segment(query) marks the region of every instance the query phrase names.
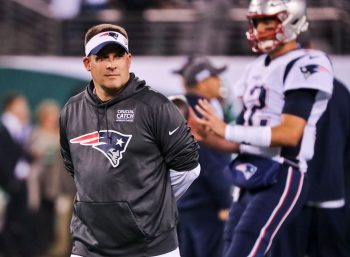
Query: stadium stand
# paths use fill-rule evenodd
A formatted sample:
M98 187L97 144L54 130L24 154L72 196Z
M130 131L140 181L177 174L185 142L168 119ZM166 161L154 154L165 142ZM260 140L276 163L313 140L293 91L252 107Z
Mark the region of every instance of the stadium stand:
M0 43L0 55L51 55L82 56L81 47L84 31L93 24L104 22L113 22L124 26L128 31L133 43L130 47L134 55L155 55L164 56L190 54L198 51L198 43L202 43L202 31L198 32L198 25L208 22L207 18L212 10L207 7L208 13L200 13L192 1L178 0L164 1L168 4L146 6L138 9L126 8L127 1L122 5L109 4L106 9L98 9L94 13L90 7L88 14L83 7L78 15L70 19L58 19L54 16L47 0L3 0L0 6L0 36L4 39ZM312 20L311 35L317 46L331 54L350 54L350 2L346 0L309 0L308 16ZM231 0L231 6L226 20L215 21L216 16L220 16L220 12L209 20L208 31L214 34L220 30L220 34L215 40L224 38L224 44L207 46L206 54L213 55L250 55L250 47L246 44L245 33L247 26L245 15L247 4L247 0Z

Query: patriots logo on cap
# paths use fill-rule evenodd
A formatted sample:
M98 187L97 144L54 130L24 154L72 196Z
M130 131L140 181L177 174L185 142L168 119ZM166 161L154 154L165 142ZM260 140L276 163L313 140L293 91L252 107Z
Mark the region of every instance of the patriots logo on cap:
M110 162L114 168L118 166L121 159L122 159L122 155L126 150L129 143L131 139L132 135L126 135L116 131L112 130L100 130L102 131L97 131L90 133L71 139L69 143L75 144L79 143L81 145L86 146L90 146L95 149L101 152Z
M243 163L236 166L235 169L243 173L244 176L246 180L248 180L256 173L257 169L258 168L250 163Z
M306 79L312 75L313 74L317 72L329 72L326 68L320 65L313 64L305 66L299 68L304 75L305 79Z
M115 38L117 41L118 35L118 34L114 32L107 32L105 33L100 35L100 37L105 36L109 36Z

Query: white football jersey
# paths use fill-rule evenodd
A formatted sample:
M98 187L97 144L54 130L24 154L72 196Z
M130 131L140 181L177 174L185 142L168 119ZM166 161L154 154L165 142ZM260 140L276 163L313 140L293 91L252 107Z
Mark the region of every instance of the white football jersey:
M312 158L316 133L316 123L325 109L333 89L333 70L331 62L323 52L316 50L297 49L277 58L266 65L267 56L266 54L259 57L250 65L246 69L242 77L235 85L235 96L241 98L244 105L244 125L249 126L275 126L279 124L285 100L285 94L287 90L302 89L314 89L318 90L315 101L302 138L301 145L294 149L295 154L294 158L299 160L301 170L306 171L306 161ZM274 158L279 158L284 147L260 147L242 144L239 151L262 155Z

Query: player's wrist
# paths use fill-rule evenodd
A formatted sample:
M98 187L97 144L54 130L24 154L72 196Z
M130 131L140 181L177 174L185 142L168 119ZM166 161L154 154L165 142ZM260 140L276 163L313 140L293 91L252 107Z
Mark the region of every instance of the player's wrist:
M223 123L218 134L219 134L220 137L225 138L226 129L227 125L226 123Z
M259 126L253 127L237 125L227 125L225 129L225 138L226 140L233 141L239 143L244 143L253 145L257 146L268 147L271 145L271 128L267 126Z

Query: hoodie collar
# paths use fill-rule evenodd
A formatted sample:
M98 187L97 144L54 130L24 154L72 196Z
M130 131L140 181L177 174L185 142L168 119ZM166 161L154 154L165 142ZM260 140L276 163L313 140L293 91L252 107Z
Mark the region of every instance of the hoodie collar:
M89 103L99 108L103 108L107 107L107 108L112 105L125 99L129 98L133 95L147 88L144 80L141 80L137 77L136 77L134 73L130 73L130 77L128 81L123 87L117 95L113 98L105 102L102 102L97 96L94 92L94 86L93 81L90 81L90 82L87 86L85 93L85 97L86 97Z

